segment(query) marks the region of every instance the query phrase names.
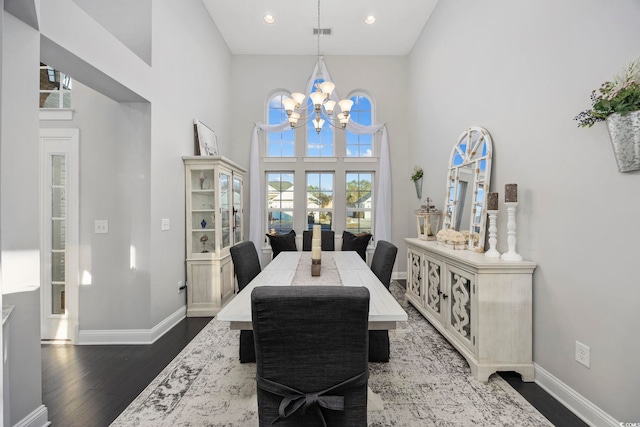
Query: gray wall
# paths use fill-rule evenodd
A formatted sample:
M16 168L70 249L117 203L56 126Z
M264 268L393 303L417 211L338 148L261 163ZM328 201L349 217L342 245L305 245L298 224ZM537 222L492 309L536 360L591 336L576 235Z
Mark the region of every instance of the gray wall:
M69 0L51 0L41 11L43 38L37 30L6 14L2 36L4 44L3 59L1 173L2 289L6 299L17 302L15 311L36 321L40 317L39 280L39 250L38 73L37 64L41 56L41 40L49 58L55 57L55 66L90 87L79 86L74 98L75 119L70 122L45 122L41 127L76 127L80 129L80 264L83 281L80 292L80 330L150 329L185 305L185 292L178 292L177 282L185 279L184 218L184 172L181 157L194 154L193 119L198 118L213 127L220 137L220 147L223 152L229 143L229 112L226 103L216 101L229 99L231 55L201 1L154 0L151 18L153 69L144 63ZM14 386L20 407L12 408L12 420L21 420L41 406L39 327L21 328L12 345L23 370L34 373ZM109 219L109 235L94 235L93 228L94 219ZM171 219L171 231L160 232L160 218ZM124 99L145 99L150 102L115 102ZM131 247L136 249L135 270L131 262ZM79 29L83 38L69 32L68 28ZM16 263L16 255L20 255L21 264Z
M39 33L10 14L5 12L3 33L2 104L2 120L0 154L0 176L2 252L2 281L3 303L16 305L10 324L10 351L9 356L11 416L12 424L28 415L41 404L41 394L39 336L40 295L39 291L40 267L39 250L40 242L38 117L37 93L39 84L37 67L39 52Z
M618 420L629 422L640 420L640 373L636 367L640 348L634 327L640 323L640 289L637 278L640 202L637 196L640 183L640 172L618 174L605 124L599 124L590 129L577 128L573 116L590 106L590 92L640 54L640 3L634 0L600 1L596 0L488 1L440 1L410 55L409 84L411 90L409 159L421 158L426 173L425 193L436 194L439 206L444 202L445 168L451 148L461 132L470 125L485 126L495 140L492 189L500 193L498 250L506 252L506 217L503 204L505 183L518 183L517 251L538 264L534 277L534 363ZM591 347L591 369L574 362L574 347L576 339ZM405 209L405 218L412 218L411 209ZM407 236L416 233L411 227L406 227Z

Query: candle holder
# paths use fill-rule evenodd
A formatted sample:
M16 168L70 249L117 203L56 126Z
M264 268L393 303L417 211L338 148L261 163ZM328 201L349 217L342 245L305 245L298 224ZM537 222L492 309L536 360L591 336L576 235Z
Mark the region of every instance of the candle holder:
M320 276L321 264L321 260L319 259L312 259L311 266L311 275L314 276Z
M497 251L496 247L497 241L497 222L498 210L489 210L487 211L489 218L489 229L488 227L489 235L489 240L488 238L489 246L489 250L485 253L485 257L490 258L500 258L501 254Z
M505 202L507 209L507 213L508 217L507 222L507 234L508 252L502 254L501 259L509 261L521 261L523 260L522 256L516 253L516 244L517 240L516 235L516 222L515 218L516 208L519 202Z

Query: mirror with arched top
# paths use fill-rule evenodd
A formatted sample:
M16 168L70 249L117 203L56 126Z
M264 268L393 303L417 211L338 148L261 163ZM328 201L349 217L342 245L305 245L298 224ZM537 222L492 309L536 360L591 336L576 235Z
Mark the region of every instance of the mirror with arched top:
M443 228L451 228L461 232L465 235L467 249L483 253L484 249L486 222L486 195L489 190L492 154L492 142L488 131L482 127L472 126L463 132L458 139L452 151L449 163L446 187Z

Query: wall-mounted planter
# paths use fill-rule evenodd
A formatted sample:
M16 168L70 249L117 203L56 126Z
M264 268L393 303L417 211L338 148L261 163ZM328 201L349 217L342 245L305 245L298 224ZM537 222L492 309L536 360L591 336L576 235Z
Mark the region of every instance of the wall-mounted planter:
M414 181L416 192L417 198L420 199L422 198L422 186L423 178L421 177Z
M619 172L627 172L636 170L640 170L640 111L634 111L623 116L617 113L611 114L606 120Z

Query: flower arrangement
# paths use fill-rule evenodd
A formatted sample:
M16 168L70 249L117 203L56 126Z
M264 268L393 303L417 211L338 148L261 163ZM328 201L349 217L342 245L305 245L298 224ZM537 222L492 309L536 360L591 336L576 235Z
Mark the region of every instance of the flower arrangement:
M460 244L464 244L466 241L464 234L453 229L441 229L436 235L437 240L449 243Z
M573 119L578 121L578 127L591 127L596 123L604 120L611 115L615 113L619 113L623 116L631 112L640 110L640 57L631 63L610 81L604 82L599 89L593 91L591 95L592 108L580 113Z
M415 182L416 181L423 177L423 169L420 167L416 165L413 169L413 173L411 176L411 180Z

